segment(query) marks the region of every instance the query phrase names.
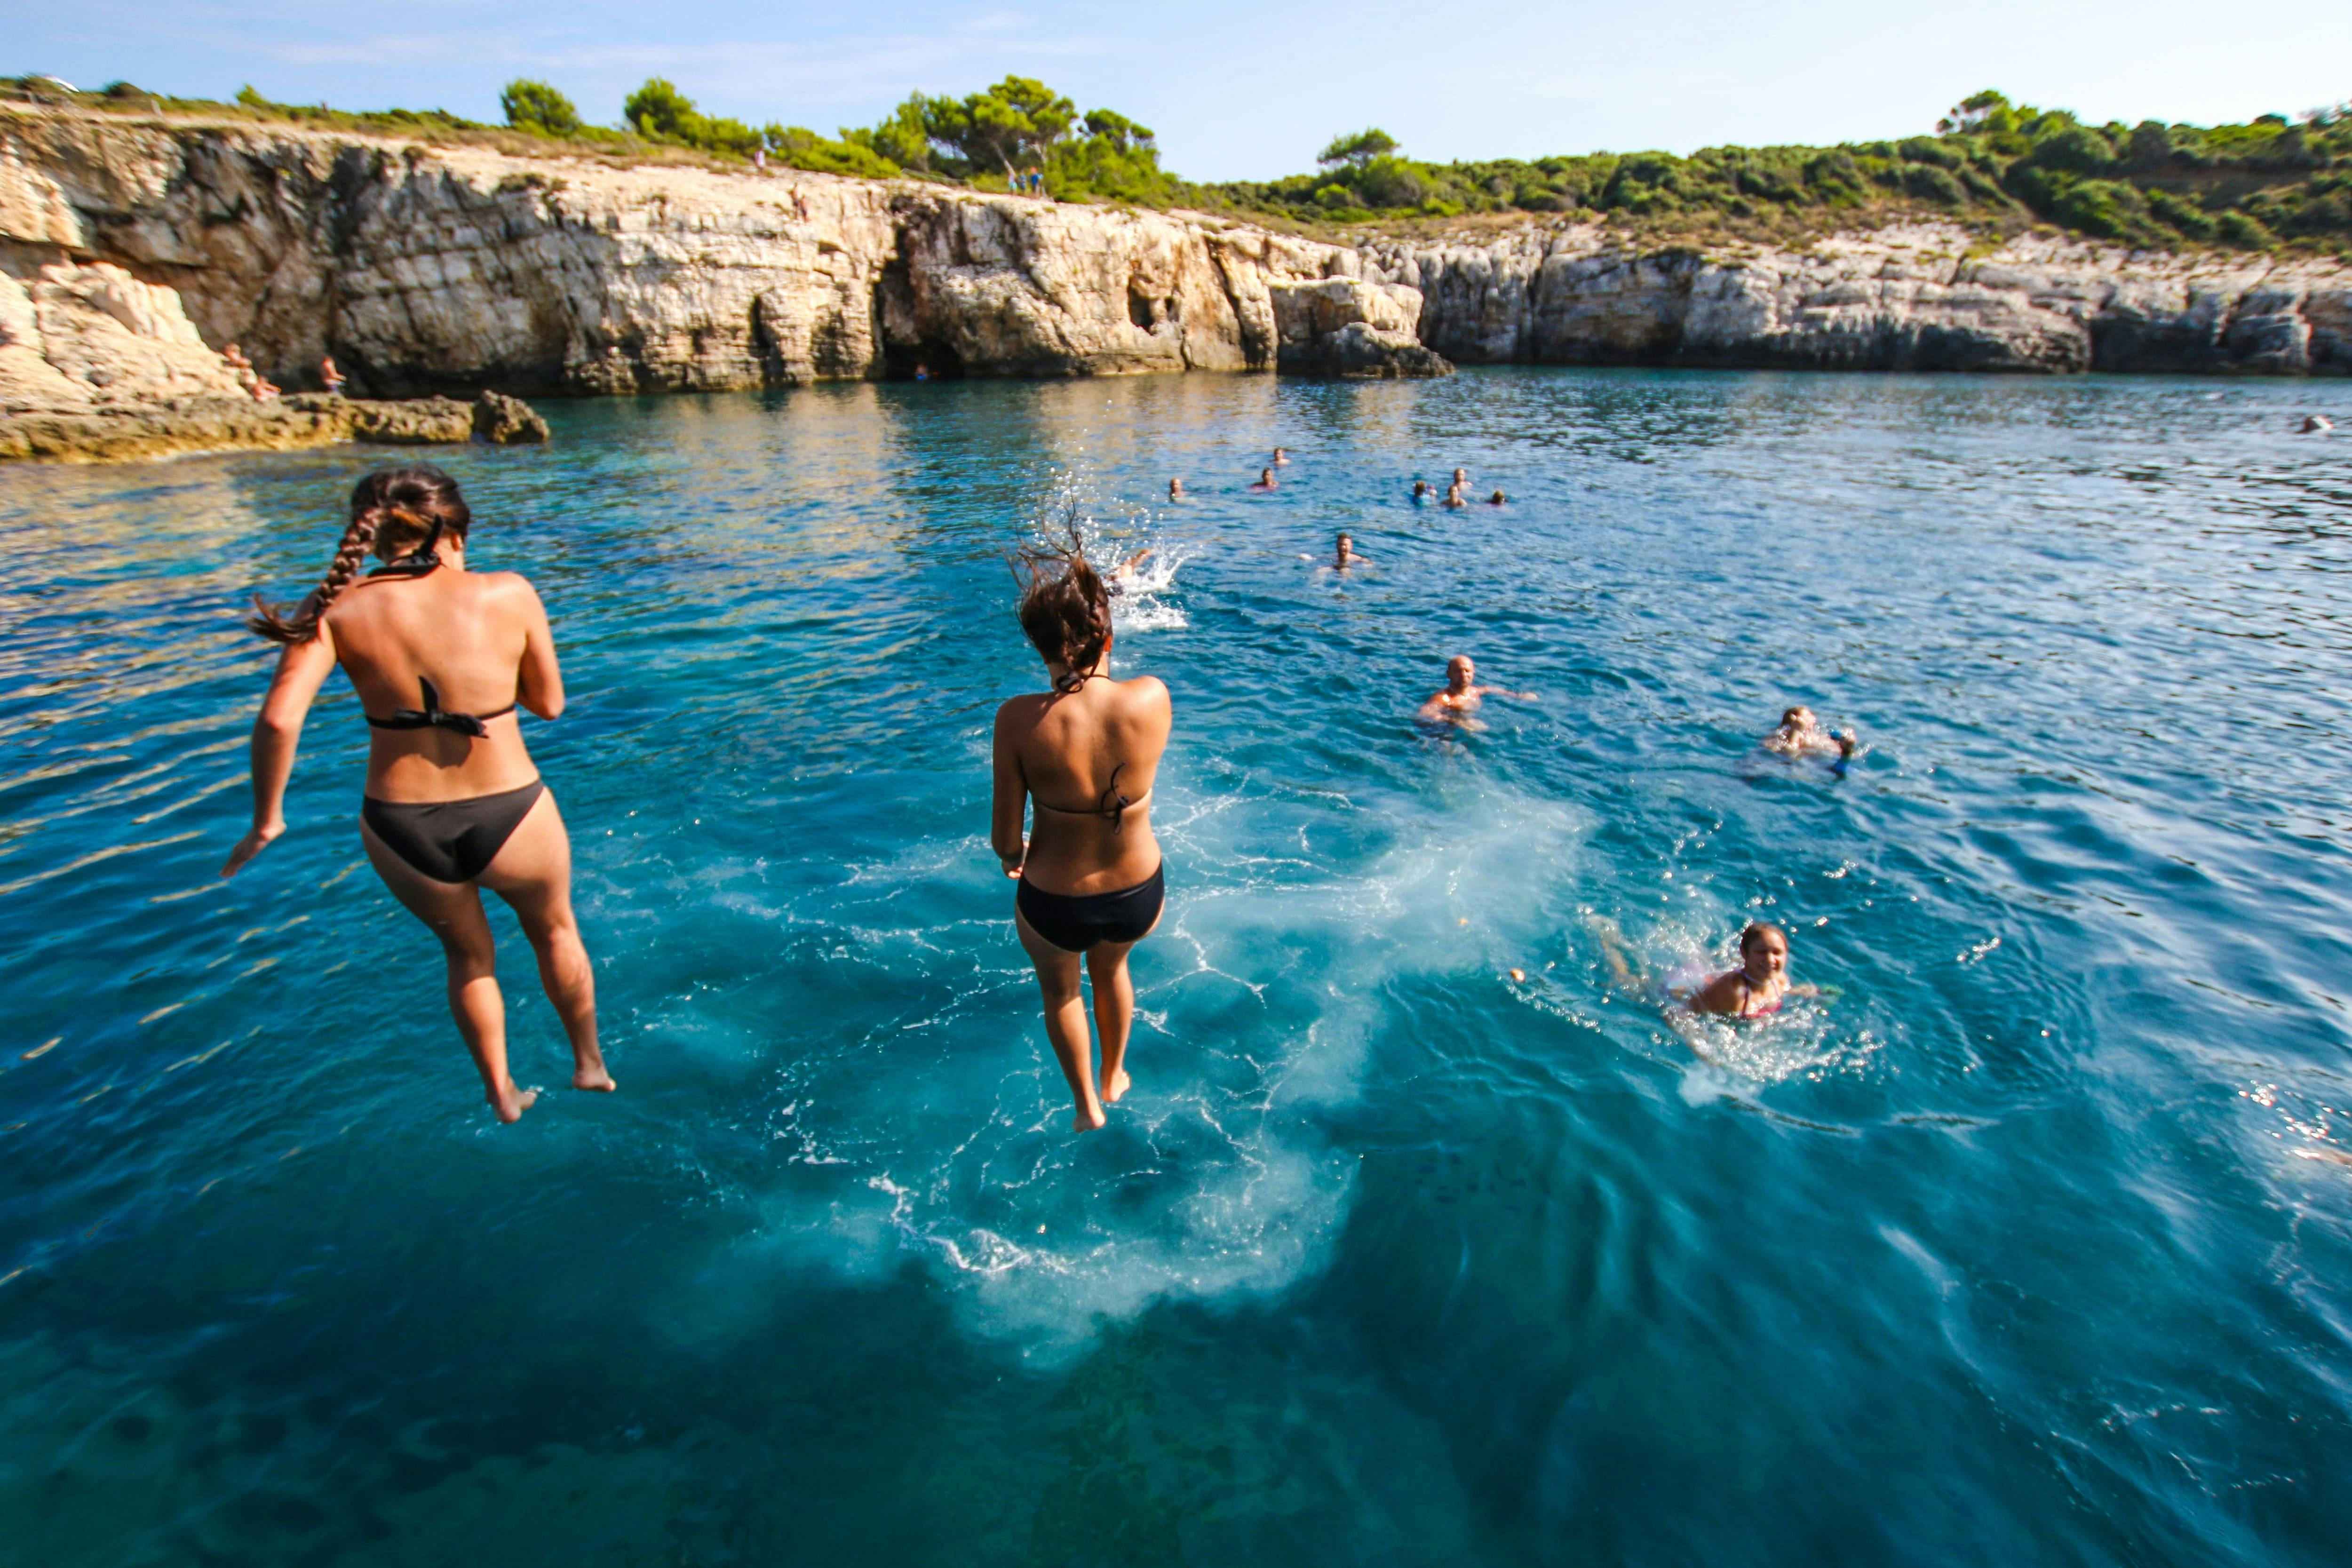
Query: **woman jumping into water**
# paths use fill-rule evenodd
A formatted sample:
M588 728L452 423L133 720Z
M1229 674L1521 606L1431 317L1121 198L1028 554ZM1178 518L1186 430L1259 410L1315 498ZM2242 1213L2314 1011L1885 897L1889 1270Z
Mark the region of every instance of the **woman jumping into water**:
M1148 802L1173 720L1168 690L1156 677L1118 681L1106 673L1113 636L1108 595L1073 538L1066 549L1023 555L1029 577L1018 611L1021 626L1046 664L1051 690L1011 699L999 708L994 731L992 844L1007 876L1017 879L1015 929L1038 973L1047 1033L1074 1098L1076 1131L1097 1130L1130 1084L1123 1064L1134 1011L1128 953L1158 923L1165 899L1161 852L1151 828ZM1101 1052L1099 1090L1080 986L1081 964L1091 977ZM1034 830L1024 846L1024 805L1034 801Z
M544 608L520 574L468 572L465 554L471 517L455 482L436 468L422 466L372 473L353 489L349 524L324 581L294 612L257 604L251 628L284 647L252 738L253 827L231 851L221 875L231 876L286 831L282 805L305 715L328 675L340 663L359 695L372 731L360 831L370 861L395 897L439 936L446 952L448 1003L499 1120L516 1121L537 1096L516 1088L508 1069L502 996L496 980L492 936L478 889L487 886L513 908L536 953L541 983L564 1024L575 1058L575 1089L614 1089L597 1045L593 975L572 909L570 847L562 821L521 740L517 706L551 720L563 711L564 692ZM387 563L354 581L370 551Z

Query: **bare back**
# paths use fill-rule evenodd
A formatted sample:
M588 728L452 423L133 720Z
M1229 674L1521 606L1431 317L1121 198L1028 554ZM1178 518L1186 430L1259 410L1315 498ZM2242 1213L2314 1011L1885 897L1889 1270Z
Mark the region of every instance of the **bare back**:
M1024 801L1038 803L1022 875L1044 892L1081 895L1129 888L1149 878L1160 862L1160 849L1151 829L1149 798L1171 728L1171 704L1164 684L1150 676L1120 682L1098 676L1069 694L1027 694L1002 704L996 721L994 836L998 843L1018 842ZM1122 795L1134 805L1119 809Z
M543 607L527 580L515 573L469 573L450 563L420 576L383 576L355 584L331 607L323 625L367 714L380 718L423 708L422 680L430 680L443 710L487 716L515 703L548 718L562 710L562 686ZM520 735L519 717L513 712L484 720L485 736L477 738L438 728L373 729L365 793L390 802L426 802L462 799L522 787L539 776Z

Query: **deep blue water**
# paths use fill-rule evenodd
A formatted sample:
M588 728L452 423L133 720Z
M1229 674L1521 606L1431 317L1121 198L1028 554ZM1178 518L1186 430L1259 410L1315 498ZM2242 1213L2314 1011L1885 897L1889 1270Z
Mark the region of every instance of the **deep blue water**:
M340 677L312 715L283 839L233 884L213 875L245 819L243 746L268 658L234 618L254 587L292 595L322 568L363 452L225 456L123 468L0 470L0 1537L9 1563L2338 1563L2352 1538L2352 438L2291 435L2307 408L2352 426L2352 385L1489 371L1432 385L1335 386L1213 376L1059 384L944 384L554 405L551 447L446 454L477 509L476 563L528 572L552 611L573 707L529 738L569 817L617 1098L572 1095L561 1034L509 918L498 914L519 1080L554 1087L519 1127L497 1127L442 1006L437 949L365 868L353 823L365 733ZM1013 620L1005 551L1076 508L1108 551L1150 542L1170 563L1123 624L1118 665L1168 680L1178 721L1157 795L1170 915L1138 954L1137 1089L1103 1133L1077 1141L985 837L992 708L1040 679ZM1757 915L1789 925L1795 976L1837 991L1762 1026L1673 1026L1647 994L1612 990L1589 921L1614 919L1654 973L1716 961ZM1434 739L1411 721L1454 651L1538 700L1489 703L1484 733ZM1762 759L1755 740L1799 700L1865 738L1851 776ZM1403 499L1459 463L1513 504L1452 514ZM1343 583L1302 563L1343 527L1375 564ZM1243 488L1277 441L1297 458L1271 497Z

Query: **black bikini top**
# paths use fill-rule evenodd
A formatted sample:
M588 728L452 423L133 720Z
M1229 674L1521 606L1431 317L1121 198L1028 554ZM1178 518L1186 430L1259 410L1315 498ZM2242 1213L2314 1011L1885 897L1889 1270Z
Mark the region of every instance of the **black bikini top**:
M512 703L493 711L478 715L446 710L440 707L437 690L428 678L419 677L423 706L421 710L396 710L388 719L367 715L366 721L372 727L388 730L414 730L436 728L476 738L484 738L488 733L485 721L516 712L517 704Z
M1126 810L1145 804L1150 800L1151 792L1148 789L1143 796L1132 799L1117 790L1117 778L1126 764L1122 763L1114 767L1108 783L1099 797L1097 806L1083 808L1065 808L1036 799L1034 803L1041 808L1065 815L1081 816L1086 815L1109 816L1114 833L1123 830L1123 816Z
M396 710L388 719L367 715L366 723L374 728L403 731L436 728L475 738L487 737L486 721L515 712L517 703L480 715L446 710L440 707L438 692L428 678L419 677L423 707L419 710ZM437 520L420 546L369 574L371 579L381 577L423 577L440 567L436 551L442 530Z

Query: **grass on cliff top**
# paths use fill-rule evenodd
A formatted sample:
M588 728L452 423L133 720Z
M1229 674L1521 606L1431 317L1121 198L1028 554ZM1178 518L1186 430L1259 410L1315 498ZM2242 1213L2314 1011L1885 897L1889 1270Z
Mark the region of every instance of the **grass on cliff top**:
M1958 105L1931 135L1827 147L1707 148L1687 156L1648 152L1434 163L1408 159L1378 130L1335 140L1317 172L1269 182L1192 183L1160 169L1152 132L1108 110L1084 113L1039 82L1015 77L961 100L912 97L879 126L827 138L804 129L707 117L667 81L650 80L629 100L630 129L589 126L545 83L510 84L508 126L485 126L440 110L355 111L269 102L247 89L235 104L166 98L121 82L91 94L38 77L0 80L0 100L361 132L509 152L740 168L752 158L826 174L935 180L990 192L1009 189L1008 170L1036 168L1056 198L1223 214L1328 240L1453 237L1534 217L1605 223L1633 244L1734 251L1748 246L1804 247L1826 234L1924 217L1957 224L1987 240L2036 227L2151 250L2352 256L2352 105L2235 125L2084 123L2070 112L2015 104L1988 90Z

